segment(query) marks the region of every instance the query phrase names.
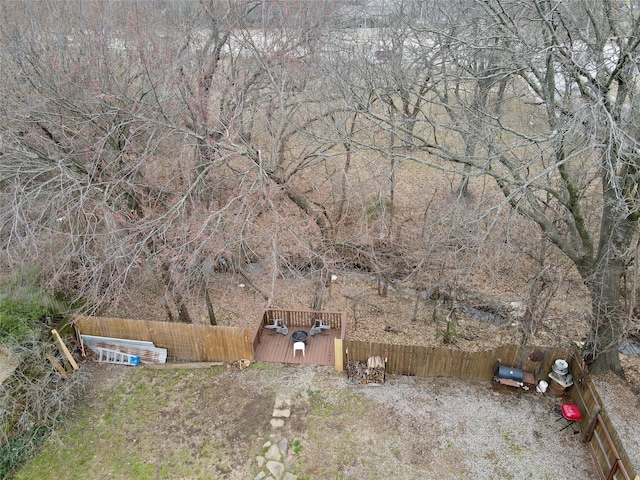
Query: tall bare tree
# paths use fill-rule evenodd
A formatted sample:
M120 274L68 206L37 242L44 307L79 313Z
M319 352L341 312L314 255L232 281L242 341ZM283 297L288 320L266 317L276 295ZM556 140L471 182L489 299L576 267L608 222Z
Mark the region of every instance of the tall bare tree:
M443 79L455 88L436 92L442 107L463 112L466 108L473 115L457 115L452 125L441 122L434 102L417 117L421 121L413 130L413 143L422 150L437 156L446 165L456 164L493 180L513 210L535 223L546 238L574 264L591 295L592 309L589 338L584 354L594 372L614 371L622 374L618 353L619 340L624 336L628 318L621 305L621 280L636 251L638 218L638 74L640 21L636 12L623 2L559 2L552 0L479 0L452 2L447 6L474 16L478 29L457 32L455 58L458 64L477 57L478 52L491 62L481 68L466 68L467 82L451 83L451 69L443 69ZM474 148L463 149L449 140L447 130L464 131ZM495 111L495 101L508 102L509 111ZM436 49L438 22L429 28ZM505 92L503 82L492 79L511 78L512 86ZM466 87L466 95L445 96ZM428 159L415 155L416 161L429 163ZM483 84L491 81L493 95ZM373 112L377 121L381 120L380 112ZM394 119L386 118L390 130Z
M257 218L270 216L274 232L286 232L294 242L300 242L295 230L308 228L308 218L295 218L277 207L282 200L298 206L319 228L323 226L322 211L305 198L304 182L295 184L323 150L304 140L305 125L312 125L317 112L304 113L306 83L312 73L308 57L320 20L331 16L313 14L286 2L269 4L278 13L259 31L256 13L259 2L179 2L162 11L150 3L88 2L75 11L73 2L20 3L16 10L3 6L2 62L6 77L1 130L0 180L3 205L0 215L2 242L10 261L41 263L50 287L79 292L96 308L117 301L134 269L146 268L165 284L168 317L183 321L194 320L188 309L188 298L202 295L209 308L211 304L206 288L212 271L240 267L257 256L266 258L265 246L283 244L265 236Z

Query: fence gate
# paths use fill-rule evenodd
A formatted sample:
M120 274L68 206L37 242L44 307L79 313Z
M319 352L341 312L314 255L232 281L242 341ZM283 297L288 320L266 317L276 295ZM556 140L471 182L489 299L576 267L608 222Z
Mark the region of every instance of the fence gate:
M600 478L608 480L632 480L622 462L620 456L604 423L600 414L597 414L591 421L586 436L590 452L597 467Z

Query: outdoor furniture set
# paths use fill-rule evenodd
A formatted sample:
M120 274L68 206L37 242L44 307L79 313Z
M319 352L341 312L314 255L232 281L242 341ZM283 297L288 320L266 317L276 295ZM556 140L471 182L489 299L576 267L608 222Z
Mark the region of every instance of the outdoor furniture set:
M291 340L293 343L293 356L295 357L297 351L302 351L303 358L305 355L305 350L307 342L310 336L321 334L326 330L330 330L331 326L325 324L322 319L315 319L309 331L303 330L297 330L291 333ZM264 326L265 328L271 330L275 333L279 333L285 335L287 335L289 331L283 319L272 319L272 324Z

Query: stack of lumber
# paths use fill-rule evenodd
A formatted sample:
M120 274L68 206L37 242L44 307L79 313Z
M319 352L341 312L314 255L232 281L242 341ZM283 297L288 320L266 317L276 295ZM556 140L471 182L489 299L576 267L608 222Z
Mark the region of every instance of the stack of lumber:
M373 356L368 358L366 371L367 379L367 383L377 383L379 384L384 383L385 379L386 362L382 358L381 356Z

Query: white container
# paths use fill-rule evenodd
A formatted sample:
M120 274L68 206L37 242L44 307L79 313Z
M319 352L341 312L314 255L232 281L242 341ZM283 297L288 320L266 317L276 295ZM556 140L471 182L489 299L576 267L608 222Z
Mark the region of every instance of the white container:
M542 380L538 383L536 390L538 393L542 393L544 394L546 392L548 387L548 383L546 381Z
M557 368L562 370L563 369L567 369L568 367L568 363L563 359L558 359L554 362Z
M568 364L565 360L561 359L557 359L552 367L553 372L557 374L558 375L563 376L567 374L568 372Z

